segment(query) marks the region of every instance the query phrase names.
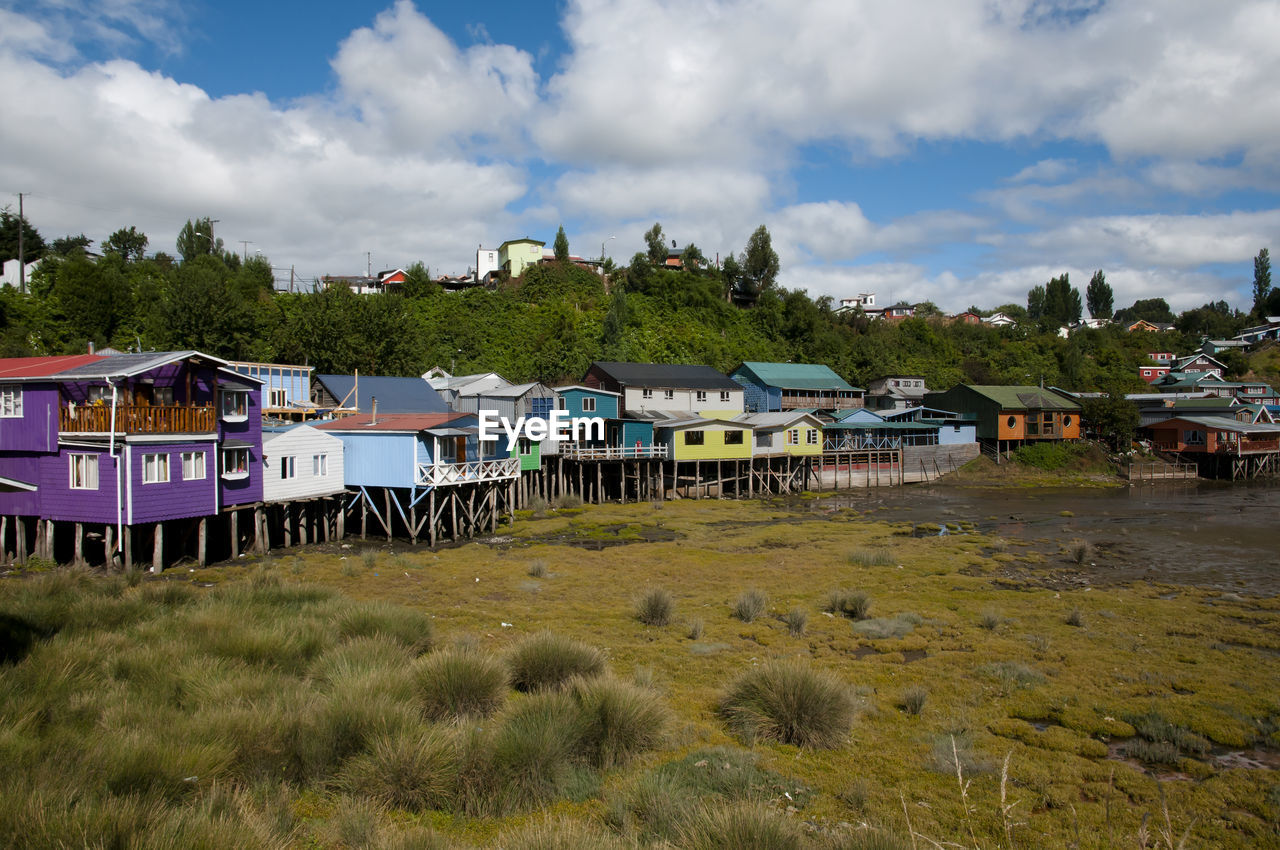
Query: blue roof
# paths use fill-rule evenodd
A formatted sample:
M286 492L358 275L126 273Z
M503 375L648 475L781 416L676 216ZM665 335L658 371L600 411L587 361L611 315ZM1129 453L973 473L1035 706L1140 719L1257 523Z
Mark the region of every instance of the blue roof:
M370 410L373 398L377 399L379 413L445 413L450 411L438 392L420 377L402 377L358 376L358 393L356 376L344 375L318 375L314 377L343 407Z

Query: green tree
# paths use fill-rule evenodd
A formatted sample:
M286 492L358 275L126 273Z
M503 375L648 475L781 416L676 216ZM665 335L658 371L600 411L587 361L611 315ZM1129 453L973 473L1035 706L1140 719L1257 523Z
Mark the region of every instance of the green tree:
M569 243L563 225L560 225L554 241L554 256L557 261L565 262L569 260Z
M706 259L702 252L694 243L690 242L685 247L680 256L682 267L687 270L692 271L698 271L706 266Z
M1269 249L1264 247L1259 252L1254 261L1254 279L1253 284L1254 312L1261 314L1272 290L1269 254Z
M213 238L213 227L211 219L207 217L194 221L188 220L180 231L176 241L176 249L184 263L200 256L210 256L221 257L224 253L223 240Z
M761 294L773 288L780 269L780 259L771 244L771 237L765 225L761 224L752 234L740 259L742 287L751 300L758 300Z
M650 262L657 265L665 264L667 253L666 240L660 223L655 223L651 229L643 235L647 246L647 255Z
M730 252L724 258L720 271L722 286L722 293L725 301L732 302L733 296L740 284L742 275L741 268L735 256Z
M1093 274L1087 288L1086 297L1088 309L1091 316L1096 319L1110 319L1114 314L1112 288L1106 281L1103 271L1099 269Z
M1139 299L1130 307L1116 311L1115 318L1119 322L1130 323L1140 320L1156 323L1171 323L1175 321L1175 317L1167 302L1162 298L1153 298L1149 299Z
M133 225L126 229L122 228L111 234L102 244L102 248L105 254L115 254L119 255L129 262L136 262L143 259L148 242L147 236L137 230Z
M10 206L5 206L0 212L0 264L18 257L19 216L12 213ZM43 238L24 215L21 220L24 260L28 263L41 259L45 253L46 245Z
M1042 317L1064 325L1069 325L1078 322L1082 314L1082 306L1079 291L1070 286L1068 274L1064 274L1050 280L1044 289L1045 293Z
M1126 399L1122 390L1112 386L1100 398L1088 397L1081 399L1082 422L1086 432L1094 435L1116 452L1125 451L1130 448L1140 422L1140 415L1136 405Z
M1042 285L1037 285L1028 291L1026 313L1027 318L1034 321L1044 317L1046 313L1046 288Z
M626 360L625 345L625 335L632 320L632 312L630 308L627 294L623 289L619 289L612 294L609 308L605 316L602 331L601 344L602 356L609 360Z
M416 261L405 270L405 281L402 287L403 294L407 297L414 298L432 297L443 292L443 287L431 279L428 267L421 261Z
M68 235L53 240L49 247L49 253L65 257L75 253L85 254L94 241L82 233L78 235Z

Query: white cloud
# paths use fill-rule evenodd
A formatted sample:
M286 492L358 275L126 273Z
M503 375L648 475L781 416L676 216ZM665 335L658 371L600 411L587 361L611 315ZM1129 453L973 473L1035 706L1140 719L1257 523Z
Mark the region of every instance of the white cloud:
M1038 183L1053 183L1061 180L1076 170L1076 162L1071 159L1063 159L1052 158L1039 161L1022 169L1008 180L1013 183L1033 182Z

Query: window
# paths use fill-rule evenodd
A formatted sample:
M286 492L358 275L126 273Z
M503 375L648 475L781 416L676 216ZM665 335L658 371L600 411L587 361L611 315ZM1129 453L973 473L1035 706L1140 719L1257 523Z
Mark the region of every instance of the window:
M743 431L726 431L724 434L724 445L743 445Z
M518 441L518 454L522 457L528 457L531 453L531 441L527 438L520 438Z
M582 410L585 412L592 412L596 411L596 401L595 397L585 396L582 399Z
M109 387L98 385L88 387L87 392L87 399L88 403L104 402L108 401L110 396Z
M313 477L327 477L327 454L318 454L313 456Z
M160 405L170 406L174 405L174 390L171 385L166 387L154 387L152 392L153 404Z
M246 419L248 414L248 392L239 390L223 390L221 396L222 400L221 407L222 419L229 421L242 421Z
M707 391L696 391L696 398L697 402L701 403L707 401Z
M160 483L166 483L170 480L169 471L169 454L146 454L142 455L143 465L143 484Z
M806 445L818 445L819 441L819 433L817 429L811 429L806 430Z
M799 429L789 429L786 433L785 441L786 445L799 445Z
M669 389L664 391L664 400L674 400L674 390Z
M653 389L643 389L642 392L642 399L653 399Z
M720 402L730 402L730 391L720 391Z
M206 478L206 452L201 451L197 452L181 452L182 474L184 480L202 480Z
M557 409L562 410L567 410L567 401L563 396L559 396L557 400Z
M70 468L70 478L69 485L71 489L97 490L99 486L98 472L99 468L99 457L95 454L69 454Z
M5 385L0 387L0 418L19 418L23 417L22 396L22 388L18 385Z
M296 478L296 470L295 457L292 456L282 457L280 467L282 481Z
M1184 435L1183 442L1188 445L1205 445L1205 432L1197 430L1185 430Z
M1063 417L1062 423L1064 428L1069 428L1072 424L1072 417L1068 414Z
M755 442L757 447L767 448L772 446L772 436L767 433L758 433L756 435Z
M693 430L685 432L684 438L685 446L699 446L704 445L704 440L705 436L703 430Z
M1007 417L1006 424L1008 429L1012 429L1016 427L1017 421L1016 416L1011 415Z
M226 479L237 479L246 478L249 473L249 448L224 448L222 455L222 477Z
M287 391L284 389L278 389L274 388L269 390L269 406L273 408L284 408L288 406Z

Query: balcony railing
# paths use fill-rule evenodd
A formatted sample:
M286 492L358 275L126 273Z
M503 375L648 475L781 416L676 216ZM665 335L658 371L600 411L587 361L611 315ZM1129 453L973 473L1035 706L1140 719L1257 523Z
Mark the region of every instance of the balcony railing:
M863 399L817 394L819 395L782 395L780 407L783 411L803 409L826 409L847 410L858 409L864 406Z
M416 481L417 486L443 486L494 481L516 478L520 472L520 459L517 457L457 463L417 464Z
M644 459L666 459L668 455L668 447L664 444L646 446L586 447L569 444L561 446L561 454L564 458L574 460L621 460Z
M1261 452L1280 452L1280 439L1274 440L1243 439L1237 442L1233 441L1218 444L1217 449L1219 453L1238 454Z
M213 406L150 405L116 405L113 430L117 433L144 433L155 434L204 433L216 431L216 412ZM113 427L111 405L85 405L60 408L60 431L66 433L110 433Z

